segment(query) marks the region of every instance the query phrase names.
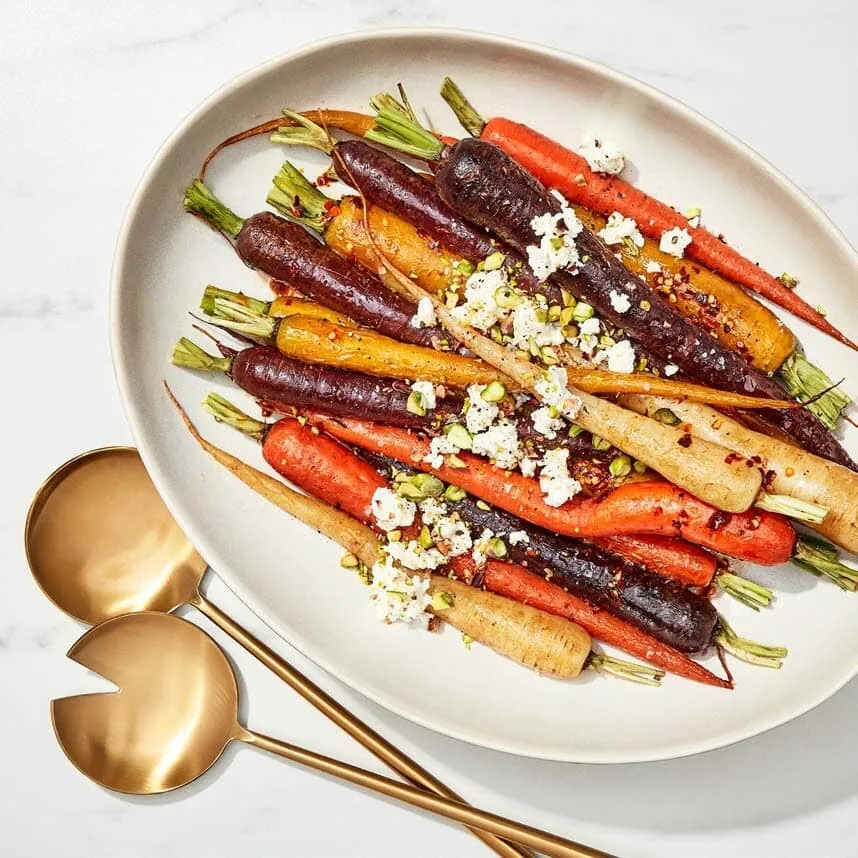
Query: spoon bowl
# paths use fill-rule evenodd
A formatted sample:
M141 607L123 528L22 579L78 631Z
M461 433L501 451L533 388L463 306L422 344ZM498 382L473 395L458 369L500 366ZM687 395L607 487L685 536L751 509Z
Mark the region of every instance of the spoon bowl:
M85 775L107 789L133 794L154 794L176 789L199 777L219 758L229 741L238 736L238 690L234 673L224 653L211 638L189 622L168 614L144 612L111 619L88 631L69 651L68 657L116 684L119 691L75 696L52 700L51 711L55 734L67 758Z
M135 448L109 447L86 452L61 466L43 483L30 507L25 528L25 544L31 572L47 597L61 610L88 624L95 624L121 614L140 611L169 611L194 600L207 566L175 522L153 485Z

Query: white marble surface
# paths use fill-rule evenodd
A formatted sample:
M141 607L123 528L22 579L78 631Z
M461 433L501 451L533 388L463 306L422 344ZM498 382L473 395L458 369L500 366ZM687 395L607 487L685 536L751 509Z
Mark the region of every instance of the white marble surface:
M186 2L0 1L0 196L5 214L0 229L4 275L0 283L0 330L6 367L2 433L5 456L0 499L0 730L4 747L0 809L1 852L10 856L192 856L196 855L473 856L488 854L474 839L456 829L244 749L232 753L196 786L166 798L131 800L104 793L67 765L50 732L49 698L100 686L62 657L82 628L47 604L28 576L20 538L27 504L40 480L58 463L84 448L130 441L113 380L107 339L107 285L113 245L126 204L146 162L183 116L213 89L253 64L312 40L347 30L414 24L456 26L511 34L589 56L643 79L696 107L762 152L816 198L853 241L858 240L858 177L854 157L858 136L850 93L858 68L853 41L858 9L839 0L698 3L648 2L506 4L395 0L309 2L220 0ZM793 724L729 749L670 763L600 768L526 761L464 745L407 724L342 688L279 642L279 649L472 801L631 858L738 855L834 858L854 855L858 821L858 743L853 739L858 683ZM230 643L227 648L243 675L250 725L376 769L372 760ZM273 644L274 639L222 585L212 581L210 596Z

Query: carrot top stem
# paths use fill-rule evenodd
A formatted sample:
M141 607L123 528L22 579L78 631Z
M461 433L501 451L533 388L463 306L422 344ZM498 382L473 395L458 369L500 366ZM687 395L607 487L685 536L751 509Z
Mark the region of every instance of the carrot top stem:
M210 393L203 402L203 407L213 415L218 422L222 422L257 440L262 440L268 428L268 424L251 417L239 409L225 398L215 393Z
M715 578L718 588L738 601L758 612L761 607L768 607L774 597L774 593L770 589L743 577L729 572L722 572Z
M244 220L220 201L203 182L197 179L185 190L184 199L184 207L186 211L201 217L208 222L211 226L230 238L236 239L244 224Z
M755 503L756 507L767 511L784 515L796 520L812 524L821 524L825 519L829 511L827 507L782 494L773 494L761 492Z
M335 202L316 187L292 164L286 160L273 180L273 185L265 200L284 215L299 222L321 234L331 218L331 209Z
M790 394L800 401L807 402L806 406L830 431L835 428L843 410L852 402L851 397L841 390L825 372L808 361L804 355L794 352L780 367L778 374L786 386Z
M365 134L365 139L373 141L422 160L431 161L439 160L445 148L445 144L440 141L437 136L416 122L405 107L390 94L382 93L370 98L370 104L376 112L376 126Z
M802 535L797 538L792 559L793 564L817 576L825 576L829 578L842 589L849 591L855 591L858 587L858 570L852 568L839 561L839 555L835 547L823 539L806 535Z
M486 122L466 98L460 88L449 76L445 76L440 91L441 96L450 107L458 120L469 135L479 138L485 126Z
M320 125L297 112L284 107L283 114L295 124L279 126L276 132L272 133L270 138L272 142L281 144L306 146L317 149L329 155L333 152L334 141L328 131Z
M635 662L619 659L599 653L592 652L587 661L586 667L594 671L641 684L652 686L660 686L665 674L664 670Z
M780 669L789 651L784 647L764 645L738 636L723 616L719 615L720 628L714 641L726 651L743 661L750 664L776 669Z
M243 305L249 309L261 314L266 314L270 306L269 302L246 295L244 293L225 290L210 284L206 288L200 303L200 308L205 313L212 316L215 312L215 303L217 299L225 299Z
M267 309L260 311L256 308L248 306L243 302L228 298L214 297L213 302L213 308L209 315L213 323L222 328L239 333L255 341L266 344L271 342L275 334L278 320L267 315Z
M171 358L172 364L181 367L212 372L219 371L229 373L232 366L232 359L228 357L217 357L209 354L189 339L182 337L175 346Z

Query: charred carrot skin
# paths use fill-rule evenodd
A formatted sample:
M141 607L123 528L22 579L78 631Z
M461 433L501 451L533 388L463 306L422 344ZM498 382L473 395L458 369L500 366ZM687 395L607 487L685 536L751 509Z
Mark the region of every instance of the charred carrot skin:
M429 455L429 440L408 431L347 418L334 420L318 414L309 414L311 420L338 439L404 462L417 469L432 473L499 508L555 533L582 538L641 534L678 537L726 555L766 565L779 565L790 559L795 541L795 532L787 520L781 516L759 510L735 514L723 513L667 482L631 483L621 486L603 497L572 501L558 508L546 505L537 481L514 472L503 471L481 458L465 453L458 454L465 467L455 467L446 463L437 468L422 460Z
M692 587L707 587L711 584L718 569L718 564L715 557L703 549L677 538L652 535L646 537L628 535L595 538L589 541L603 549L619 555L642 565L660 574Z
M585 601L516 565L491 560L485 565L483 582L486 589L548 612L574 620L594 637L670 672L709 685L730 689L734 686L730 680L720 678L673 647L657 642L628 623L590 605Z
M675 228L687 229L693 240L686 250L687 255L726 277L762 295L815 327L854 349L858 346L835 327L820 313L777 279L704 228L689 226L688 220L678 212L618 177L606 176L593 172L583 157L525 125L503 118L493 118L486 123L480 138L499 147L547 186L561 191L569 200L606 216L616 211L635 219L641 232L650 238L658 240L663 232Z

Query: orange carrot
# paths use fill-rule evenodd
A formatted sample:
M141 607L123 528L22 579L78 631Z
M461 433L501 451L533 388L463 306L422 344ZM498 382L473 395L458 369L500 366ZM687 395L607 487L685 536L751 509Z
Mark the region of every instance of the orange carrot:
M606 612L597 609L553 584L519 566L490 560L484 568L484 585L488 590L542 610L572 620L598 639L670 672L703 683L724 688L733 688L732 680L720 678L676 649L654 640L648 635Z
M705 587L711 584L717 570L717 559L705 550L678 538L653 535L649 536L624 535L626 536L609 536L590 539L592 543L605 550L620 555L644 566L652 571L690 586Z
M663 232L677 227L687 229L693 239L685 254L716 272L765 297L853 349L858 350L858 345L833 326L822 314L780 281L703 227L691 227L683 215L620 178L593 172L583 157L525 125L503 118L493 118L486 123L480 136L499 147L549 187L558 190L571 201L607 216L615 211L635 219L641 232L650 238L659 240Z
M482 458L463 452L458 457L464 468L445 463L437 469L423 460L430 454L430 441L409 431L351 418L332 418L316 413L308 415L313 422L338 439L393 458L418 469L432 473L497 507L555 533L580 538L643 534L677 537L727 555L767 565L778 565L790 560L795 542L795 532L786 517L756 509L743 513L725 514L670 483L657 481L627 483L599 498L576 499L557 508L546 504L537 480L498 468Z

